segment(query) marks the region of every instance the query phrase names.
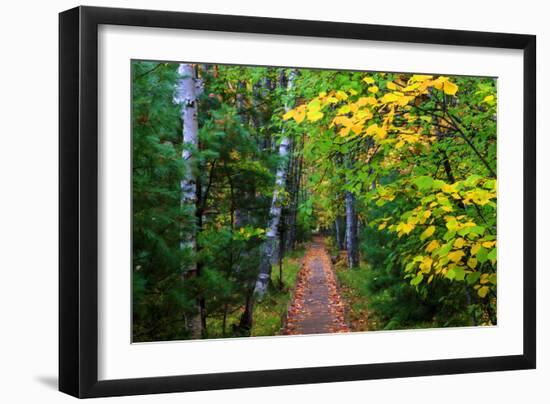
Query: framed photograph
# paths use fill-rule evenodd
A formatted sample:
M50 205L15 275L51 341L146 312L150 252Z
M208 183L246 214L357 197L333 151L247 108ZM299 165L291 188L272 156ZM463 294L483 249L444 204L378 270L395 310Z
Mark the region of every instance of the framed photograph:
M525 35L174 12L80 7L60 13L60 257L59 390L81 398L495 371L536 368L535 288L535 36Z

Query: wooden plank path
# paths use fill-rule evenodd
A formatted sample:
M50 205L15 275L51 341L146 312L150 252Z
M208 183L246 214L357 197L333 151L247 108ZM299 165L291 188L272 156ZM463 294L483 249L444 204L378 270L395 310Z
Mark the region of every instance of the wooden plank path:
M350 331L345 319L344 304L338 290L336 279L331 260L325 246L325 240L321 237L316 237L307 249L302 266L298 275L294 295L288 311L286 325L282 334L289 335L314 334L346 332Z

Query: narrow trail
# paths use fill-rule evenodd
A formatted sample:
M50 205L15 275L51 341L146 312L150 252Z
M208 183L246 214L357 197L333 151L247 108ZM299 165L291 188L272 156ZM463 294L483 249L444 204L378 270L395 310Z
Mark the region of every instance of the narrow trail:
M292 302L288 311L286 326L282 333L286 335L313 334L327 333L350 332L349 328L345 321L344 304L338 290L336 278L330 258L325 246L325 240L321 237L316 237L307 250L298 277Z

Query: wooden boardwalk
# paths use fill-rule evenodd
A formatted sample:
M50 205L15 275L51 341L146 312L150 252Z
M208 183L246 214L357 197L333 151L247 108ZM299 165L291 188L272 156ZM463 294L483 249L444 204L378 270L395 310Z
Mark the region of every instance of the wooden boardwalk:
M282 333L286 335L315 334L343 332L350 332L349 328L345 321L344 304L338 291L336 278L329 255L326 249L323 237L317 237L310 245L304 257L303 265L299 272L294 295L288 312L286 325Z

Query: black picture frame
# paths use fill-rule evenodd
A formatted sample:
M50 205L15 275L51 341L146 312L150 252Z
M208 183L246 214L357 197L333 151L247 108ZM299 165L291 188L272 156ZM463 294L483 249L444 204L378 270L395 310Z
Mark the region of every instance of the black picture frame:
M111 8L77 7L59 15L59 267L59 387L61 391L80 398L283 385L480 372L536 368L536 248L535 232L536 168L535 156L536 140L536 36L530 35L480 32L268 18ZM100 24L301 36L447 45L456 45L523 50L524 66L523 181L523 227L523 354L519 355L356 365L173 376L98 381L98 99L98 28Z

